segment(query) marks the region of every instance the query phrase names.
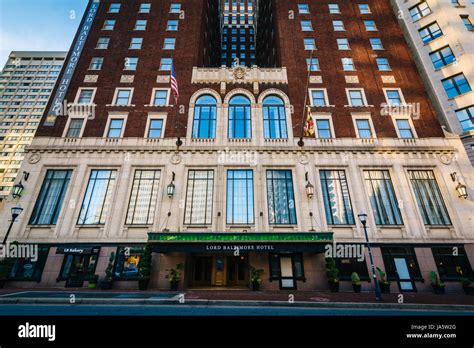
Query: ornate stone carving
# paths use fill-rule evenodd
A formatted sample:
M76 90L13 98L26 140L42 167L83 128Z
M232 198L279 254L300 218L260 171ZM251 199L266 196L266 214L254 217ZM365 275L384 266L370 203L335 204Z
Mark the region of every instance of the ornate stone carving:
M84 83L96 83L98 80L98 75L85 75L84 79Z
M238 66L233 69L232 73L235 79L239 80L243 80L247 74L247 73L246 69L240 66Z
M134 75L122 75L120 81L122 83L133 83L134 81Z
M309 82L312 83L318 84L323 83L322 76L310 76L310 78Z
M346 83L359 83L359 81L358 76L354 75L346 75L345 78Z
M395 77L392 75L382 75L381 78L382 78L382 82L385 83L396 83Z
M35 164L39 162L41 158L41 155L37 153L34 153L29 156L28 161L31 164Z
M176 165L180 163L182 159L181 155L177 154L175 154L171 157L170 162L175 165Z
M170 81L170 76L166 75L158 75L156 81L158 83L169 83Z

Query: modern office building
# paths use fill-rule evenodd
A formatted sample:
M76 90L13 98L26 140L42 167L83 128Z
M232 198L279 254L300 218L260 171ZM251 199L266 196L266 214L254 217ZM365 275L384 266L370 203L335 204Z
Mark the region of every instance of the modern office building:
M209 287L249 287L253 269L263 270L261 289L328 290L325 260L327 245L341 245L344 252L335 256L342 291L351 291L351 273L359 273L365 291L373 288L367 247L359 259L356 251L367 242L359 214L368 214L366 223L376 266L387 272L393 291L431 291L429 273L434 270L446 284L446 292L461 292L460 277L471 277L474 260L473 170L459 137L443 132L422 82L389 0L334 1L210 1L91 0L41 123L20 170L30 173L21 197L9 202L8 209L19 203L24 210L13 225L8 240L41 244L38 261L16 260L9 286L38 287L84 286L95 273L103 280L111 255L115 288L137 288L138 269L147 243L153 250L150 288L169 288L168 271L182 264L180 288ZM221 64L222 45L232 44L232 30L247 25L230 19L234 6L244 10L246 24L253 12L256 58L241 65ZM4 208L0 221L0 231L7 231L10 211ZM65 101L73 105L68 112L58 112ZM176 83L180 92L177 104L174 97ZM312 115L304 113L306 103Z
M53 52L15 51L10 54L7 62L0 76L0 202L8 197L24 157L25 149L31 142L45 110L47 103L60 72L67 52Z
M415 0L391 0L395 11L399 14L398 18L413 54L415 61L419 68L427 90L432 101L439 119L448 131L460 135L472 164L474 164L474 28L474 2L469 0L448 1L438 0L419 1Z

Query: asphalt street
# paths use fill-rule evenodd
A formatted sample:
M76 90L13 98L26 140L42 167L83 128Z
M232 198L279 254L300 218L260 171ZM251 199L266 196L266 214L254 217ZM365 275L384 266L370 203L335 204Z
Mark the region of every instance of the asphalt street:
M210 306L188 305L184 304L176 305L96 305L69 304L63 305L39 304L5 304L0 306L0 316L96 316L454 316L467 315L474 316L474 311L423 310L347 308L317 308L264 306L260 307L228 306Z

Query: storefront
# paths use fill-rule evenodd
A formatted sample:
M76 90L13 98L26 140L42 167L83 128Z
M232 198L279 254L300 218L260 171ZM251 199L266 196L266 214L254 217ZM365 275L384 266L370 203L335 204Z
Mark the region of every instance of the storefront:
M66 280L65 287L81 287L84 285L84 281L88 280L94 276L100 251L100 246L62 246L57 248L56 253L59 254L64 254L64 257L59 276L57 281Z

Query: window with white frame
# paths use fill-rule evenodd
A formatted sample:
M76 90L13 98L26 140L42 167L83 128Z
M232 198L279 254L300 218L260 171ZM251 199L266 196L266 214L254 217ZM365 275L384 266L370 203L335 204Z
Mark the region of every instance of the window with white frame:
M351 106L362 106L367 105L363 89L347 89L348 99L350 107Z
M116 22L115 20L105 20L103 25L102 30L113 30Z
M93 57L91 60L90 67L89 65L89 70L101 70L103 64L104 58L102 57Z
M343 57L345 58L341 58L342 66L344 71L355 71L355 67L354 64L353 59L348 57Z
M177 20L168 20L167 25L167 26L166 30L171 31L177 31L178 29L179 21Z
M77 103L80 104L91 104L94 94L94 89L80 89L79 94L77 98Z
M142 3L141 5L140 3L139 13L150 13L151 7L151 3Z
M124 70L133 71L135 71L137 68L138 62L138 58L136 57L126 57L125 59L124 66Z
M163 118L154 118L154 117L149 119L149 121L147 133L147 138L162 138L164 121Z
M370 8L368 4L358 4L360 14L371 14Z
M110 38L106 37L101 37L100 39L99 37L96 47L96 49L107 49L110 41Z
M160 62L160 66L159 70L162 71L171 71L172 63L173 62L172 58L168 57L163 57Z
M175 48L176 38L165 38L164 41L163 49L172 50L176 49Z
M362 118L358 118L354 120L356 125L357 130L358 138L374 138L374 137L371 125L369 119Z
M123 118L116 118L114 117L109 120L109 123L106 137L109 138L120 138L122 135L124 125L125 121Z
M409 12L411 17L413 21L414 22L425 16L429 15L431 13L431 9L426 1L421 1L421 2L409 8Z
M214 170L189 170L188 173L184 219L184 224L210 225L212 222L213 196L214 174Z
M313 106L322 107L327 106L329 105L326 90L324 89L310 89L310 91L311 101Z
M142 48L143 38L132 38L130 44L129 49L140 49Z
M69 124L68 129L66 133L66 137L69 138L76 138L80 137L83 124L84 124L84 119L82 118L71 118Z
M331 127L331 122L330 118L317 118L315 119L316 137L322 139L328 139L333 137Z
M340 12L339 5L337 4L328 4L329 12L331 14L340 14Z
M375 59L377 60L376 61L378 68L379 71L391 71L391 67L390 66L387 58L379 57Z
M304 31L313 31L311 21L307 20L302 20L301 23L301 30Z
M400 105L404 104L404 100L402 94L401 95L401 90L397 89L384 89L385 94L388 106L389 105L394 105L392 106Z
M308 71L319 71L319 62L318 58L307 58L306 61L307 61L307 65Z
M158 106L166 106L168 103L168 90L166 89L154 89L153 94L153 104L151 105Z
M121 5L120 3L111 3L109 7L109 8L108 12L111 13L119 13Z
M170 13L180 13L181 11L181 4L179 3L171 3L170 6Z
M369 39L371 46L372 50L384 50L384 48L380 38L369 38Z
M297 5L298 9L298 13L301 14L308 14L310 13L309 9L309 5L307 4L299 4Z
M349 42L347 38L337 38L336 40L337 42L338 50L350 50Z
M371 20L364 20L364 24L366 31L377 31L377 30L376 26L375 21Z
M345 31L344 25L342 20L333 20L332 22L334 31Z
M305 50L315 50L316 48L315 39L313 38L304 38L304 44Z
M116 92L115 99L113 104L123 106L130 105L131 96L132 94L132 90L130 89L117 89Z
M395 120L398 132L400 138L414 138L414 135L409 119L404 118L402 119L397 119Z

